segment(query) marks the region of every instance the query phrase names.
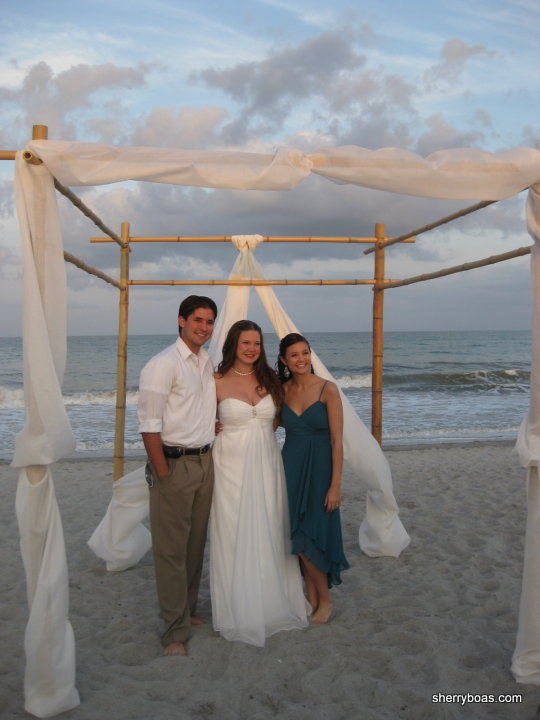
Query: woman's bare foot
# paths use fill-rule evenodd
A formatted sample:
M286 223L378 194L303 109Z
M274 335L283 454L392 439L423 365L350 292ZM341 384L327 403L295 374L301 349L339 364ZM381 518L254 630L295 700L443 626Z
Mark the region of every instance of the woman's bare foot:
M332 603L323 603L321 602L318 607L315 613L313 614L311 619L314 624L326 624L329 620L331 615L332 609Z
M191 625L194 626L198 626L206 624L206 623L203 619L196 616L191 616Z
M318 595L316 588L312 582L307 578L305 580L306 596L307 600L311 607L313 614L317 610L319 602Z
M173 642L167 646L164 650L164 656L187 656L188 653L183 643L179 642Z

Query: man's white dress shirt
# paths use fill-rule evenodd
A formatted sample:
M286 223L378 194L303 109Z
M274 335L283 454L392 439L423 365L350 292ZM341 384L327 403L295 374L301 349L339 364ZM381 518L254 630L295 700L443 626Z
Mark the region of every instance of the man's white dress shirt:
M138 406L139 432L144 433L160 433L163 444L193 448L201 447L213 441L215 436L216 406L216 394L212 363L207 352L201 348L198 354L193 353L179 336L175 343L150 359L141 372L140 380Z

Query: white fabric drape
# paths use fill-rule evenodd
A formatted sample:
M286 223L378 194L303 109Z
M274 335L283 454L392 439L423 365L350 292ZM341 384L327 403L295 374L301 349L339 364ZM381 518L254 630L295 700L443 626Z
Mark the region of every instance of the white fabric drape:
M106 561L107 571L122 571L137 564L151 547L151 534L143 523L149 512L149 494L145 476L145 467L142 466L114 481L111 500L105 515L88 541L89 546L97 556Z
M118 148L101 144L40 141L29 142L27 149L43 160L44 166L27 166L17 157L15 183L24 259L23 303L25 391L28 424L17 438L13 464L20 468L32 464L46 466L73 450L74 444L69 422L62 407L60 390L65 356L65 281L58 220L51 173L66 185L92 185L136 179L190 186L263 190L292 188L313 173L331 180L410 195L467 200L496 200L510 196L531 185L528 212L529 229L536 241L539 237L540 211L537 194L540 189L540 151L532 148L518 148L495 154L467 149L440 151L425 158L394 148L372 151L357 147L326 148L307 154L295 149L281 149L272 154L170 150L155 148ZM520 436L521 457L530 456L529 467L538 465L540 440L540 350L538 329L540 306L535 297L533 340L533 375L531 395L531 411ZM523 600L519 631L524 621L523 608L530 605L528 615L540 617L540 592ZM540 632L533 626L527 647L537 652L540 647ZM540 287L540 268L533 256L533 287ZM540 521L527 534L540 545ZM540 505L530 505L530 514L540 518ZM540 570L526 564L536 582ZM523 593L528 594L532 585L524 577ZM516 650L514 670L522 653L519 646ZM530 672L516 678L529 683ZM26 698L30 696L30 682L25 691ZM51 474L44 471L43 478L47 481ZM52 556L59 558L63 548Z
M103 144L38 140L32 140L26 148L42 159L54 176L68 186L106 184L130 179L201 187L270 190L292 189L312 173L340 183L348 183L402 194L440 198L471 200L498 200L512 195L537 182L540 176L540 151L532 148L520 148L494 153L471 149L457 149L438 151L425 158L410 152L395 148L373 150L352 146L322 148L306 154L297 149L281 148L270 154L229 151L201 151L140 147L117 147Z
M222 359L222 350L225 339L232 324L238 320L246 318L249 304L250 287L246 285L228 286L225 301L218 315L218 319L213 333L209 348L209 354L215 368ZM265 239L260 235L251 235L247 236L234 236L230 239L239 253L229 276L229 280L237 280L251 278L254 270L253 261L253 250Z
M30 612L25 634L24 644L26 656L26 666L24 682L25 710L38 717L50 717L71 709L79 705L79 696L75 686L75 643L72 627L68 619L69 609L68 576L62 525L54 490L51 471L40 466L32 466L21 470L16 499L16 509L20 532L20 543L26 577L28 603Z
M27 413L26 424L16 438L13 465L19 467L36 464L50 464L75 450L75 441L64 405L61 389L66 359L66 281L62 242L53 179L45 167L27 164L22 158L21 153L17 153L15 172L16 201L23 256L23 332L24 354L24 390Z
M529 231L535 242L531 256L531 271L533 303L532 345L533 353L531 371L531 399L529 413L520 426L516 447L521 463L526 469L527 496L528 508L526 526L523 576L517 639L511 669L517 682L540 685L540 479L539 475L540 455L540 359L539 355L540 346L540 189L531 188L527 202L527 218Z
M53 180L46 168L27 164L18 152L15 165L16 197L24 265L23 291L24 388L26 411L26 424L16 438L13 465L21 468L17 490L16 503L22 555L26 573L29 616L25 637L26 668L25 673L25 710L39 717L47 717L72 708L80 703L75 684L75 648L72 628L68 618L68 577L63 533L49 465L76 448L74 439L64 406L61 390L66 358L66 284L62 245Z

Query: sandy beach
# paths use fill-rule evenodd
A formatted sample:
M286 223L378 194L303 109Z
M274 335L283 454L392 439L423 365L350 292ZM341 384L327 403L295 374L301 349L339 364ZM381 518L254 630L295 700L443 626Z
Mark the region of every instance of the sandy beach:
M365 491L349 474L344 477L343 527L346 553L351 566L341 586L333 590L334 613L330 624L272 636L263 649L225 641L212 631L207 568L204 572L199 611L208 623L194 630L187 659L162 657L157 633L159 626L150 553L136 567L123 573L108 573L86 543L105 511L111 496L112 462L108 460L64 460L52 469L66 538L70 579L71 619L77 642L77 683L82 705L60 717L71 720L181 720L192 718L223 720L282 718L289 720L477 719L490 718L534 720L540 700L540 687L516 684L509 671L515 640L520 595L526 508L524 472L508 444L387 449L402 520L413 541L399 559L366 557L358 548L358 528L364 513ZM1 566L0 718L29 718L23 709L24 633L27 616L26 593L14 507L18 472L0 464ZM475 702L479 696L521 695L522 702ZM440 700L449 695L469 695L466 702L433 702L434 695ZM126 472L142 464L140 457L126 463Z

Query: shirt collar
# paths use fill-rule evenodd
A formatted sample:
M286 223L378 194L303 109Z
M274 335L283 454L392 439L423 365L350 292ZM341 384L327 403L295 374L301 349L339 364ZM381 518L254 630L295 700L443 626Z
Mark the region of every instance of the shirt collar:
M183 359L185 360L190 357L192 357L198 362L205 364L210 358L207 352L202 346L198 354L193 352L182 339L179 335L176 341L176 346L177 350Z

